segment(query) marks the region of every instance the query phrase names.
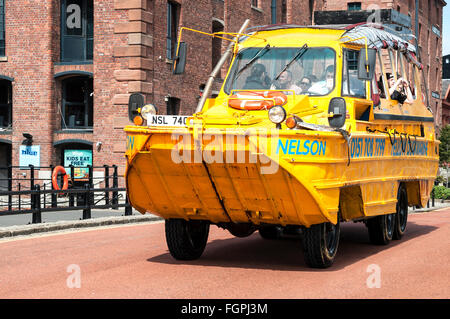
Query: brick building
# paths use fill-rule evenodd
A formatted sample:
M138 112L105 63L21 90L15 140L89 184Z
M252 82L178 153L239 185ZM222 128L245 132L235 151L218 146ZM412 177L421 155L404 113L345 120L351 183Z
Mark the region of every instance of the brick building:
M121 175L124 171L125 135L122 128L129 123L127 106L129 95L135 92L143 93L147 102L152 102L164 113L192 114L196 106L200 83L204 83L226 44L221 41L187 32L183 38L190 44L188 62L185 75L171 75L172 64L179 27L184 26L208 32L228 31L235 33L246 18L251 18L251 26L278 23L310 24L312 12L324 1L278 0L199 0L195 1L133 0L0 0L0 166L21 164L27 142L24 133L32 135L32 145L27 155L34 154L40 166L64 165L69 156L78 151L95 166L117 164ZM41 169L38 176L48 177L51 170ZM27 171L18 169L13 172L16 178ZM220 88L220 79L215 87ZM5 171L0 171L4 178Z
M312 24L314 13L324 10L364 10L369 3L376 3L410 16L414 25L414 1L364 1L360 2L313 0L135 0L0 0L0 166L20 164L27 141L23 134L32 134L32 144L37 154L40 166L63 165L73 152L81 152L96 166L117 164L121 175L124 171L125 135L122 128L129 123L127 106L129 95L136 92L144 94L146 101L155 104L162 113L192 114L196 107L200 84L204 83L227 43L190 32L184 33L183 38L189 45L186 72L182 75L172 75L171 70L179 28L183 26L209 32L237 32L245 19L250 18L252 26L280 23ZM427 66L431 92L440 86L440 63L442 12L443 0L438 0L427 6L428 1L420 1L419 17L423 63ZM51 171L42 169L38 176L48 177ZM14 174L20 176L27 171L17 169ZM221 83L219 78L213 88L218 89ZM435 104L431 105L439 111L440 104Z
M442 57L443 66L442 79L442 88L441 92L442 106L442 126L450 124L450 54L449 54Z
M421 62L424 66L425 77L428 87L430 105L434 115L437 128L442 126L443 115L442 110L442 102L440 94L442 86L442 36L441 32L442 28L443 8L447 3L442 0L418 0L419 5L417 9L418 15L418 37L420 58ZM328 14L334 17L333 23L344 23L351 20L351 13L366 11L367 15L360 15L356 14L356 16L365 20L357 19L352 19L353 23L365 21L370 17L372 22L380 22L396 29L401 32L413 32L415 35L416 25L416 11L415 0L364 0L360 1L346 0L326 0L321 11L329 11ZM348 19L339 18L338 12L343 10L347 11ZM376 15L374 10L382 10L379 16L382 21L376 21ZM319 12L317 17L325 13ZM328 23L333 22L328 19Z

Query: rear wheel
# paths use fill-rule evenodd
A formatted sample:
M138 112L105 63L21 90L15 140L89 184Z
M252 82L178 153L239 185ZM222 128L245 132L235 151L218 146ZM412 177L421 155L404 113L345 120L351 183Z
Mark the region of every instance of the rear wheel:
M181 219L170 219L165 221L165 226L166 240L170 253L175 259L182 260L191 260L198 259L202 254L206 246L209 233L209 222L205 221L200 221L194 220L188 221Z
M404 186L400 185L398 192L396 209L395 220L393 239L397 240L401 238L405 232L407 223L408 211L408 203L407 192Z
M327 223L317 224L305 229L304 233L303 242L305 261L308 266L315 268L326 268L332 265L338 249L340 233L340 223L338 218L337 224Z
M382 215L371 218L367 220L366 225L368 229L370 241L374 244L381 245L386 245L392 240L394 231L395 218L395 214L388 214L386 215Z

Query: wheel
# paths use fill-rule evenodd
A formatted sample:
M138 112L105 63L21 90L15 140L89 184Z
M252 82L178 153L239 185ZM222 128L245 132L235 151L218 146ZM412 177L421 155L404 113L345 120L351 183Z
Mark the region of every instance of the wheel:
M327 223L317 224L305 229L303 240L303 246L306 265L315 268L326 268L332 265L338 249L340 233L340 223L338 218L337 224Z
M366 225L368 228L369 238L371 243L379 245L386 245L392 240L394 231L395 218L395 214L385 214L387 215L382 215L371 218L367 220Z
M408 211L408 203L407 192L404 186L400 184L398 192L396 210L394 228L393 239L397 240L401 238L405 232L407 223Z
M259 229L259 233L262 238L270 240L279 239L281 236L282 232L282 228L279 226L265 226Z
M170 219L165 221L165 228L166 240L170 254L177 260L191 260L198 259L202 254L206 246L209 232L209 222L205 221L200 221L194 220L188 221L181 219Z

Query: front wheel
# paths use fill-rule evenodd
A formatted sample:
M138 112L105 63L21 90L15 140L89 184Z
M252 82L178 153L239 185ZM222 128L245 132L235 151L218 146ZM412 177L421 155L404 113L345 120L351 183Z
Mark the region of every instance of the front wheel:
M206 246L209 233L209 222L206 221L194 220L187 221L182 219L170 219L165 221L165 227L166 241L171 255L178 260L191 260L198 259L202 254Z
M305 261L308 266L315 268L326 268L332 265L338 249L340 233L340 224L338 219L337 224L327 223L317 224L305 229L303 240L303 245Z

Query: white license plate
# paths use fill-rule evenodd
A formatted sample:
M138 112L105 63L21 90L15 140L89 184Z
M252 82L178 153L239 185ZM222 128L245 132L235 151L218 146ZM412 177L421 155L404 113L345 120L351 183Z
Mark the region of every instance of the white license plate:
M148 118L147 125L150 126L186 126L186 121L188 117L189 116L168 115L153 115Z

